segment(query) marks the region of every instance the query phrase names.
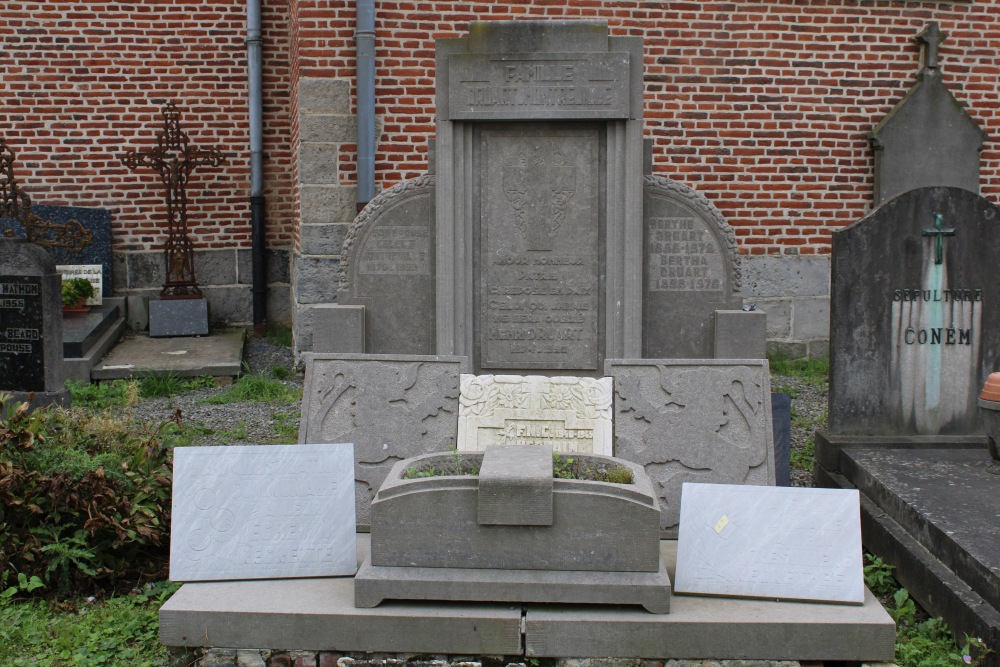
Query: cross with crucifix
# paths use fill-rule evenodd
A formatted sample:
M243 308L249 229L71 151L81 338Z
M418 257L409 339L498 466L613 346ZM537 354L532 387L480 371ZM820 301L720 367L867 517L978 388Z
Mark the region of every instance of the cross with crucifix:
M158 147L147 151L129 150L120 156L122 163L132 171L140 167L148 167L158 171L166 191L168 238L164 249L166 269L166 277L160 297L164 299L178 299L201 298L202 294L195 278L193 252L193 246L188 236L186 187L192 171L199 166L220 166L228 156L215 147L204 149L190 145L187 134L180 130L180 113L171 100L163 109L164 129L158 136Z
M69 220L65 223L61 224L45 220L31 212L31 202L29 196L22 191L16 180L13 167L15 154L0 137L0 217L12 217L25 228L28 242L47 248L65 248L72 252L79 253L92 242L92 233L76 220ZM8 237L13 236L13 230L8 229L4 235Z
M943 264L943 236L954 236L957 231L953 228L947 228L943 227L943 215L939 213L935 213L935 224L933 228L926 228L922 230L922 236L931 236L936 237L936 245L935 264Z

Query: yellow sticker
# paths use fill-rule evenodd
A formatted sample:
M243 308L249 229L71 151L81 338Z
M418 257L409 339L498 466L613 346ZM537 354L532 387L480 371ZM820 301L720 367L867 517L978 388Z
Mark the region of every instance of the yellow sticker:
M715 530L717 534L721 533L723 531L730 521L727 515L723 515L715 525Z

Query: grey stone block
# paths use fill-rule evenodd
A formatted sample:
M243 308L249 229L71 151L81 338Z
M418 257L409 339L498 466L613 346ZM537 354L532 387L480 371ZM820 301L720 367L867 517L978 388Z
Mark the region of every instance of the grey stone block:
M355 305L319 304L312 309L313 320L312 351L323 353L356 353L361 354L365 352L365 306Z
M170 300L154 299L149 302L150 314L149 328L151 337L198 336L208 335L209 330L209 312L207 299L182 299Z
M766 313L766 335L768 340L783 340L791 338L791 324L792 306L790 300L769 299L755 301L757 309Z
M468 358L407 355L364 355L308 353L304 355L306 370L299 441L304 443L351 442L355 444L356 503L358 524L366 527L370 522L369 510L371 501L393 463L419 454L445 451L455 446L458 412L459 374L468 370Z
M506 446L502 447L489 447L484 454L479 474L478 505L478 524L483 525L528 526L551 526L553 522L553 459L551 447L543 446Z
M112 270L113 290L116 293L120 293L128 288L128 255L125 253L117 252L111 255Z
M268 287L266 298L267 320L271 322L278 322L291 324L293 320L292 315L293 301L291 295L291 288L286 285L273 285Z
M211 322L233 324L252 322L252 290L246 286L224 287L209 287L202 287L203 294L210 304Z
M305 184L337 184L339 180L339 157L341 149L339 144L323 143L301 143L299 147L299 182Z
M313 112L320 113L349 114L351 109L351 81L347 79L304 77L298 80L298 108L300 113L308 113Z
M795 299L792 303L793 312L792 325L792 339L801 340L827 339L830 334L830 302L828 298L821 299Z
M781 356L792 360L809 358L808 346L805 342L785 341L768 341L767 346L767 353L768 357Z
M766 314L762 311L724 311L720 310L715 312L715 339L714 343L715 359L763 359L766 355Z
M352 186L328 185L303 185L301 189L300 210L302 224L326 224L335 223L348 224L354 219L357 213L356 202L356 188Z
M264 654L269 652L265 651L245 649L237 650L236 661L236 667L267 667L265 661Z
M300 114L299 121L300 141L304 143L355 143L357 135L357 120L353 115L315 114Z
M193 255L196 279L200 286L217 285L231 285L237 283L236 249L224 249L222 250L196 250Z
M827 256L789 256L763 255L743 257L743 294L745 299L751 300L755 297L772 298L776 297L825 296L829 295L830 275L830 262Z
M661 531L674 536L678 523L682 482L774 485L775 475L768 367L766 359L751 360L607 360L604 373L615 380L615 456L643 466L656 488L661 508Z
M296 297L299 304L331 303L336 300L340 262L339 257L310 256L300 256L295 261L295 279L297 288Z
M293 330L297 362L299 364L298 355L307 352L312 352L313 338L313 329L312 324L314 311L317 305L295 305L295 315L293 323Z
M145 296L131 295L126 298L127 321L130 328L134 331L143 331L147 329L149 322L149 311L148 300Z
M671 610L670 579L662 563L656 572L588 572L532 570L395 567L378 567L366 561L359 569L355 579L355 604L362 608L374 607L387 599L509 602L571 604L640 605L653 614L667 614Z
M332 223L330 224L305 224L300 227L300 250L305 254L340 256L344 239L350 225L343 223Z
M127 253L128 273L128 289L161 288L165 280L165 271L164 256L162 252L145 252L141 253Z
M290 263L291 251L284 249L266 249L265 254L265 282L269 285L276 284L290 284ZM252 250L236 250L238 284L251 285L253 280Z

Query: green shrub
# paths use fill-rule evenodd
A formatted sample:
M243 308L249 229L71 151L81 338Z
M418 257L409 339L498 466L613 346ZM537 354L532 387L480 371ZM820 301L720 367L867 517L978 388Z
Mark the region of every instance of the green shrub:
M0 571L42 579L53 592L85 591L164 575L167 558L172 473L166 434L174 431L165 423L158 426L133 424L127 415L81 410L41 409L28 413L25 403L14 407L6 397L0 396L0 517Z

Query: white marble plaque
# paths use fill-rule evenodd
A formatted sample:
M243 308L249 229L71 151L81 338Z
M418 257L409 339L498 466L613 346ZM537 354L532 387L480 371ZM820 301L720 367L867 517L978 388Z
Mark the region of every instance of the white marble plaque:
M352 575L357 571L353 444L302 444L194 447L175 448L170 559L170 579L176 581L230 580L345 575Z
M792 488L714 484L685 483L682 489L675 589L679 593L821 601L862 604L864 595L859 496L856 490Z
M85 278L90 282L94 290L93 296L88 298L84 301L84 305L89 306L98 305L102 305L103 301L103 266L99 264L93 265L57 265L56 270L62 275L62 279L66 280L74 278Z
M479 375L461 374L458 427L458 450L463 451L484 451L488 445L550 445L555 452L576 452L612 455L612 378L556 377L504 375Z

